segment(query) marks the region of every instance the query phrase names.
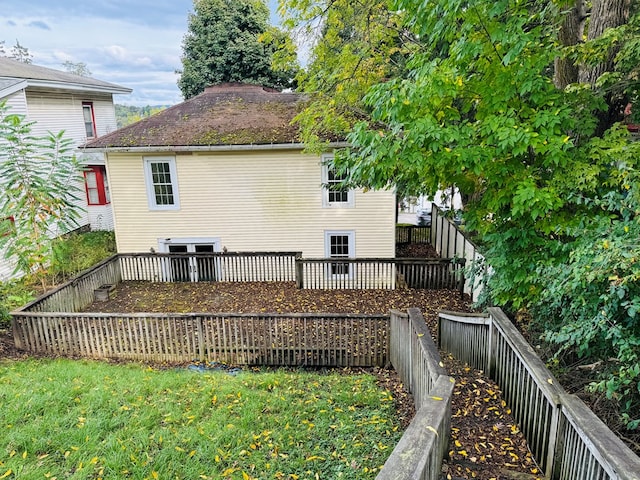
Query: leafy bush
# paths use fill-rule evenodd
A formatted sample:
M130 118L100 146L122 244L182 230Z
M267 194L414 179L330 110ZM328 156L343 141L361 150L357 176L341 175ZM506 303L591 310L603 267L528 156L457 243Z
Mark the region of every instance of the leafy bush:
M50 285L63 282L80 272L111 256L116 252L114 232L100 231L95 232L75 233L53 240L53 259L48 271L46 283ZM20 279L0 283L0 328L7 328L10 324L10 312L34 299L37 291L41 291L40 286L40 280L29 276Z
M575 240L567 245L568 261L539 268L537 274L547 282L533 308L533 312L545 331L545 338L558 345L558 355L571 350L586 361L601 362L599 376L590 387L619 402L623 418L630 429L640 427L640 326L640 223L637 217L640 210L640 190L638 184L638 172L622 167L618 172L623 180L619 191L611 190L597 200L584 201L600 208L600 214L584 220L583 225L571 233Z
M116 252L115 237L113 232L105 231L93 231L95 232L78 233L74 233L58 239L53 243L53 260L50 273L54 280L58 281L63 281L107 258Z
M23 281L10 281L6 282L0 282L0 329L7 328L9 327L11 318L10 313L13 309L17 308L27 303L35 298L35 293L32 288Z

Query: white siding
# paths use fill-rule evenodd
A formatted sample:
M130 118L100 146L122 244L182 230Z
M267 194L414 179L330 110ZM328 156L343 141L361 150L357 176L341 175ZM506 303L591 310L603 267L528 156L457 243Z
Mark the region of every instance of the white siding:
M103 230L113 231L114 227L113 212L110 204L105 205L88 205L88 213L90 226L92 231Z
M110 96L108 99L94 99L93 102L97 135L100 136L110 133L117 129L115 110L115 108L112 100Z
M26 96L24 90L21 90L3 99L0 99L6 101L6 103L10 108L8 113L12 114L25 115L25 117L28 113Z
M64 130L67 138L71 138L76 146L82 145L87 141L83 117L82 102L93 102L95 125L98 136L111 132L116 128L115 108L110 94L99 95L95 94L67 93L63 92L57 93L29 90L27 94L29 109L29 120L38 122L34 127L34 134L43 135L48 131L57 132ZM104 212L109 206L101 208L96 212L93 206L89 212L84 192L84 184L80 184L81 189L79 205L83 208L82 216L78 220L79 226L89 225L93 229L106 229L108 225L112 225L112 212ZM79 159L86 164L104 164L104 156L100 154L78 151Z
M359 257L393 257L395 245L395 195L389 191L355 192L355 208L322 208L322 182L320 157L289 151L175 155L180 196L180 211L149 211L141 155L110 154L107 161L119 252L146 252L151 248L158 249L158 239L177 237L217 237L229 251L302 251L305 257L325 257L325 230L348 230L356 232L355 254Z
M0 282L6 281L16 277L13 273L16 265L15 261L12 259L8 259L8 260L4 258L4 252L0 252Z

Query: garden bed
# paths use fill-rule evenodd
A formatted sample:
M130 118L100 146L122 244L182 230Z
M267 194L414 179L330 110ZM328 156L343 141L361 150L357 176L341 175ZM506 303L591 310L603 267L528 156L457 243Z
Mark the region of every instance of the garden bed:
M406 310L413 307L419 308L427 319L435 322L438 310L469 311L468 299L461 299L458 291L454 290L303 290L297 289L294 282L251 282L237 283L215 282L179 283L125 282L119 284L108 301L91 303L83 312L126 313L144 312L155 313L221 312L230 313L338 313L361 314L388 314L391 309Z

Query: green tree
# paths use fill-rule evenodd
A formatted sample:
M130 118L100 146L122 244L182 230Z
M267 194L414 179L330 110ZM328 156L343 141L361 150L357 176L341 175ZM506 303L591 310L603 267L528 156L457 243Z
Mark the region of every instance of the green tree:
M65 61L62 65L66 72L85 77L90 77L92 74L85 62L79 62Z
M630 179L636 179L640 158L640 142L632 142L626 129L616 123L623 119L624 106L638 98L638 66L640 62L640 29L637 4L616 0L594 1L585 25L580 26L581 4L562 5L547 1L500 0L493 2L458 0L438 0L427 3L410 0L396 0L390 10L407 13L404 24L421 42L421 48L409 57L404 74L371 87L363 102L371 118L357 124L348 138L352 147L336 154L336 167L348 176L347 184L372 188L386 188L391 185L414 193L433 194L443 186L457 184L465 199L466 228L476 232L494 272L489 281L494 302L516 309L524 307L546 312L544 318L559 318L561 322L547 321L548 337L572 347L581 355L617 355L621 363L606 370L607 379L598 385L630 405L638 405L639 391L625 387L627 381L637 386L637 358L631 354L640 338L635 291L613 288L614 278L634 279L634 268L622 269L622 253L629 244L615 251L620 254L601 257L602 249L592 249L601 241L613 245L618 233L636 230L640 208L623 206L631 194ZM573 282L595 264L605 276L589 290L594 302L576 294L561 281ZM569 321L576 336L568 343L566 327ZM612 237L606 237L603 225L609 225ZM595 312L607 311L606 322ZM638 249L628 251L634 259ZM566 25L577 19L579 25Z
M390 10L386 1L374 0L349 1L339 0L312 2L301 0L280 0L280 9L290 34L297 36L299 42L310 46L309 64L298 76L298 89L310 95L311 100L308 107L297 119L304 140L309 150L321 150L326 140L343 139L357 122L369 117L362 98L370 87L387 79L402 76L405 68L406 58L420 46L413 33L403 27L404 13Z
M42 286L46 287L45 275L51 263L53 253L52 248L53 237L76 226L81 209L76 202L81 192L81 168L73 152L72 141L64 137L64 131L57 134L49 133L45 138L32 135L33 122L29 122L21 115L10 114L5 103L0 103L0 177L2 184L0 195L0 247L5 258L17 259L16 272L31 273L41 280Z
M285 52L291 49L291 40L282 34L277 35L268 23L269 11L263 0L194 0L194 13L189 15L188 31L183 40L182 70L177 72L181 75L177 83L185 98L190 98L202 92L209 85L227 82L246 82L281 89L292 86L295 71L290 64L284 69L275 69L272 64L272 59L275 54Z
M144 118L146 118L167 108L167 106L163 105L150 106L150 105L141 107L135 106L115 104L117 127L120 128L136 122Z

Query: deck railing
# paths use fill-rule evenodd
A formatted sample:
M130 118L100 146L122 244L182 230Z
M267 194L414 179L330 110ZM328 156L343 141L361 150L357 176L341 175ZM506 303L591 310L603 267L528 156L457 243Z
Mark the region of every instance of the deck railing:
M530 449L548 478L563 480L600 480L604 479L637 480L640 476L640 459L584 405L578 397L566 394L531 347L499 308L490 308L486 317L473 315L444 312L439 315L439 340L441 348L476 368L483 369L502 388L504 397L529 444Z
M270 281L287 282L292 282L296 280L295 260L301 256L300 252L218 252L214 253L134 253L118 255L124 280L163 282L184 282L207 281L238 282L266 282Z
M446 374L445 369L441 366L439 353L433 341L419 309L410 309L408 315L397 311L391 311L390 334L390 348L391 362L404 384L413 395L416 408L416 415L381 470L376 480L408 480L413 479L436 480L441 478L441 467L443 459L448 451L448 444L451 421L451 400L453 392L454 380Z
M464 260L412 258L378 259L371 258L343 259L326 258L317 259L297 258L296 263L296 280L298 288L313 289L386 289L390 290L398 288L437 289L456 289L461 291L464 284Z

